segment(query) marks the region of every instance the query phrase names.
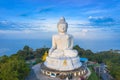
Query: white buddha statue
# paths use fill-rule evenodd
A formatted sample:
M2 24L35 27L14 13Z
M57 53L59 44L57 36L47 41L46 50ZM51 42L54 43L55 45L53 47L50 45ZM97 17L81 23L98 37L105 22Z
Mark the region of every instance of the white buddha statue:
M80 61L80 57L78 55L77 57L78 53L76 50L73 50L73 36L69 34L67 34L67 31L68 25L65 20L63 16L58 23L57 26L58 30L58 34L54 35L53 34L52 41L52 47L49 51L49 55L46 57L46 61L44 63L45 66L51 69L62 71L66 71L73 70L78 68L82 65Z
M60 58L61 57L75 57L79 54L78 53L77 51L72 49L73 47L73 36L69 34L67 34L67 31L68 25L65 20L63 16L58 23L57 26L58 30L58 34L54 35L53 34L52 41L52 47L49 51L49 56L52 57Z

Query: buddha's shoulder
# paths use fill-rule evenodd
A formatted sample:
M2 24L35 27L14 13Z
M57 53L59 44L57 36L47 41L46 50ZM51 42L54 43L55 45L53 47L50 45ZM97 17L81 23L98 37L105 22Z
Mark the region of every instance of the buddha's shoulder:
M53 34L53 38L57 38L61 37L59 34L55 34L54 36ZM63 35L69 38L70 38L74 37L70 34L65 34L67 35Z
M60 35L56 34L51 37L58 37Z
M60 37L58 36L60 35L56 34L51 37L55 39L58 38Z

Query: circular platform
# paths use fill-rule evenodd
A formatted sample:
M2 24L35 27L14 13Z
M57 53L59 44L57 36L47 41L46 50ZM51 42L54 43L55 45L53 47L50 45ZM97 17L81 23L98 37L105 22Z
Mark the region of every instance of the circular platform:
M50 77L58 77L62 79L66 78L67 77L76 77L80 76L78 77L82 76L81 77L86 75L88 71L87 72L87 67L83 66L82 66L78 68L73 70L63 71L62 71L51 69L45 66L43 62L41 65L41 72L45 75L49 76Z

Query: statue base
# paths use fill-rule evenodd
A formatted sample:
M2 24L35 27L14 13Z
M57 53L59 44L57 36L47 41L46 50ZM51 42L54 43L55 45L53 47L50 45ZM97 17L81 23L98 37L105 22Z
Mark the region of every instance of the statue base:
M49 55L46 59L46 61L44 63L45 66L51 69L57 70L60 71L67 71L76 69L82 66L82 62L81 64L80 59L77 55L77 57L70 57L72 58L65 57L59 58L49 57Z
M76 78L80 77L84 77L86 79L89 77L85 76L88 74L88 70L87 67L83 66L80 67L76 69L72 70L64 71L60 71L52 69L51 69L47 67L42 63L41 66L41 72L45 75L51 77L63 79L70 78L68 79L72 78L71 79L76 77Z

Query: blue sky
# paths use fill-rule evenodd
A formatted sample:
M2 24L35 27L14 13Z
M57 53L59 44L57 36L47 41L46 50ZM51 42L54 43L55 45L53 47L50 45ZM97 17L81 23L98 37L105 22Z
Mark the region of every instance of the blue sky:
M0 0L0 39L51 39L51 36L56 33L57 33L57 29L56 25L59 20L60 16L64 16L69 25L68 33L72 33L75 38L75 39L80 40L88 40L86 41L92 40L114 40L112 41L118 40L119 42L120 38L120 0ZM117 49L120 49L120 47L117 47ZM109 41L108 42L109 45Z

